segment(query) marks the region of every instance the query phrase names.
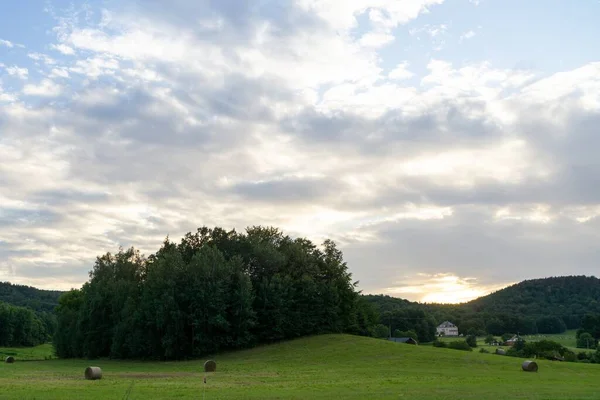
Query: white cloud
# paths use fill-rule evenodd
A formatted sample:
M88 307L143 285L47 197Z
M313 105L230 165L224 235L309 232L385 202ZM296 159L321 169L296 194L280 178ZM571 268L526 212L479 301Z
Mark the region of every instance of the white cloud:
M9 48L13 48L14 46L14 44L10 41L2 39L0 39L0 46L4 46Z
M47 46L69 56L55 59L40 53L29 53L34 68L46 78L0 94L3 138L0 142L0 176L7 177L0 189L0 256L12 267L0 272L0 279L54 286L63 281L67 287L83 282L96 254L132 244L146 252L155 251L167 234L174 238L203 224L241 229L252 224L271 224L318 241L329 236L340 242L354 276L362 282L360 288L426 300L466 299L501 284L577 266L577 274L596 269L595 249L599 194L594 179L600 171L594 151L600 144L595 134L600 117L600 73L597 62L555 74L499 68L488 61L464 62L442 58L429 60L424 71L420 62L381 48L395 40L397 31L442 1L333 0L329 1L298 0L277 19L267 3L248 10L218 2L147 2L142 10L124 8L104 13L100 23L66 18L55 31L57 40ZM436 49L442 45L449 25L424 25L417 21L419 34ZM426 287L437 287L436 297L424 297ZM68 90L74 95L54 99Z
M25 80L28 78L28 74L29 72L27 68L22 68L15 66L11 66L13 67L6 67L6 70L9 75L18 77L19 78Z
M57 61L44 54L35 52L34 53L30 53L29 52L28 57L36 61L41 62L42 62L47 65L55 65Z
M477 34L472 30L470 30L464 33L460 36L460 40L461 42L465 40L467 40L472 38Z
M75 51L70 47L66 45L62 44L54 45L54 43L51 47L56 50L65 55L74 55L75 53Z
M33 96L46 97L54 97L59 95L62 91L62 87L49 79L43 79L38 85L32 84L28 84L23 87L23 93L27 95Z
M414 73L410 72L408 69L408 62L403 62L399 64L398 64L393 70L389 72L388 77L389 79L398 80L405 80L410 78L414 76Z

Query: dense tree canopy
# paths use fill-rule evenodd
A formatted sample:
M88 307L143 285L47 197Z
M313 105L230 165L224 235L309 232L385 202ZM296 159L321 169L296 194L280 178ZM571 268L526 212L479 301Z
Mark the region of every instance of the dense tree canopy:
M202 227L195 233L189 233L177 244L167 239L155 254L144 257L132 248L98 257L88 280L80 290L73 290L60 297L58 309L58 329L53 341L58 355L62 357L95 357L180 359L223 350L247 347L256 344L327 332L371 333L376 316L356 290L341 253L332 241L326 240L320 249L307 239L286 236L275 228L251 227L244 233Z
M0 346L5 347L34 346L46 342L49 338L54 328L55 322L52 315L48 313L43 313L37 314L30 308L14 306L0 301Z

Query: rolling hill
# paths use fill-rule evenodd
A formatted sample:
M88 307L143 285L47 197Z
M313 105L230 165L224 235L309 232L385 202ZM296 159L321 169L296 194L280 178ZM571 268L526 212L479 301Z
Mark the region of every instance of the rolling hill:
M381 295L365 295L364 297L379 313L381 322L406 330L426 320L407 319L407 310L420 310L437 323L447 320L454 322L461 332L481 333L486 331L498 335L507 332L532 334L533 333L557 333L580 327L582 318L587 314L600 314L600 279L595 277L577 276L564 276L527 280L466 303L458 304L423 304Z
M522 359L479 353L393 343L385 340L345 335L324 335L298 339L252 349L211 356L217 363L217 372L208 374L207 383L203 383L203 360L178 362L148 362L108 360L62 360L34 361L11 364L0 363L0 386L6 388L1 397L7 399L35 398L40 399L75 398L96 399L119 398L141 399L146 398L179 399L328 399L332 397L346 399L366 399L475 400L504 398L509 399L548 400L561 399L578 400L597 398L597 379L600 367L594 364L562 363L539 360L539 373L528 373L521 370ZM101 366L104 377L98 381L83 380L83 370L90 365Z

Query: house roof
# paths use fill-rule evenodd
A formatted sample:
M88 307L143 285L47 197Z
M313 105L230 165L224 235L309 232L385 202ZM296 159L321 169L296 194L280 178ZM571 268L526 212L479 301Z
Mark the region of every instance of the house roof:
M453 328L457 326L448 321L444 321L443 323L438 326L438 328Z
M403 337L395 338L397 337L393 337L389 339L396 342L406 343L412 341L417 342L416 340L410 337Z

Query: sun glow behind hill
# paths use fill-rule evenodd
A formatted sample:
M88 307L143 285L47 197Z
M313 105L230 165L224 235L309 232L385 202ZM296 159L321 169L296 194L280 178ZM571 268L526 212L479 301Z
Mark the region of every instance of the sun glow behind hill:
M392 296L404 298L413 301L418 301L424 303L440 303L449 304L466 302L489 294L512 284L508 283L497 285L491 285L479 284L476 278L467 277L463 278L453 274L449 273L428 274L420 273L417 279L409 280L408 284L390 287L375 291L371 294L377 294L376 292Z

